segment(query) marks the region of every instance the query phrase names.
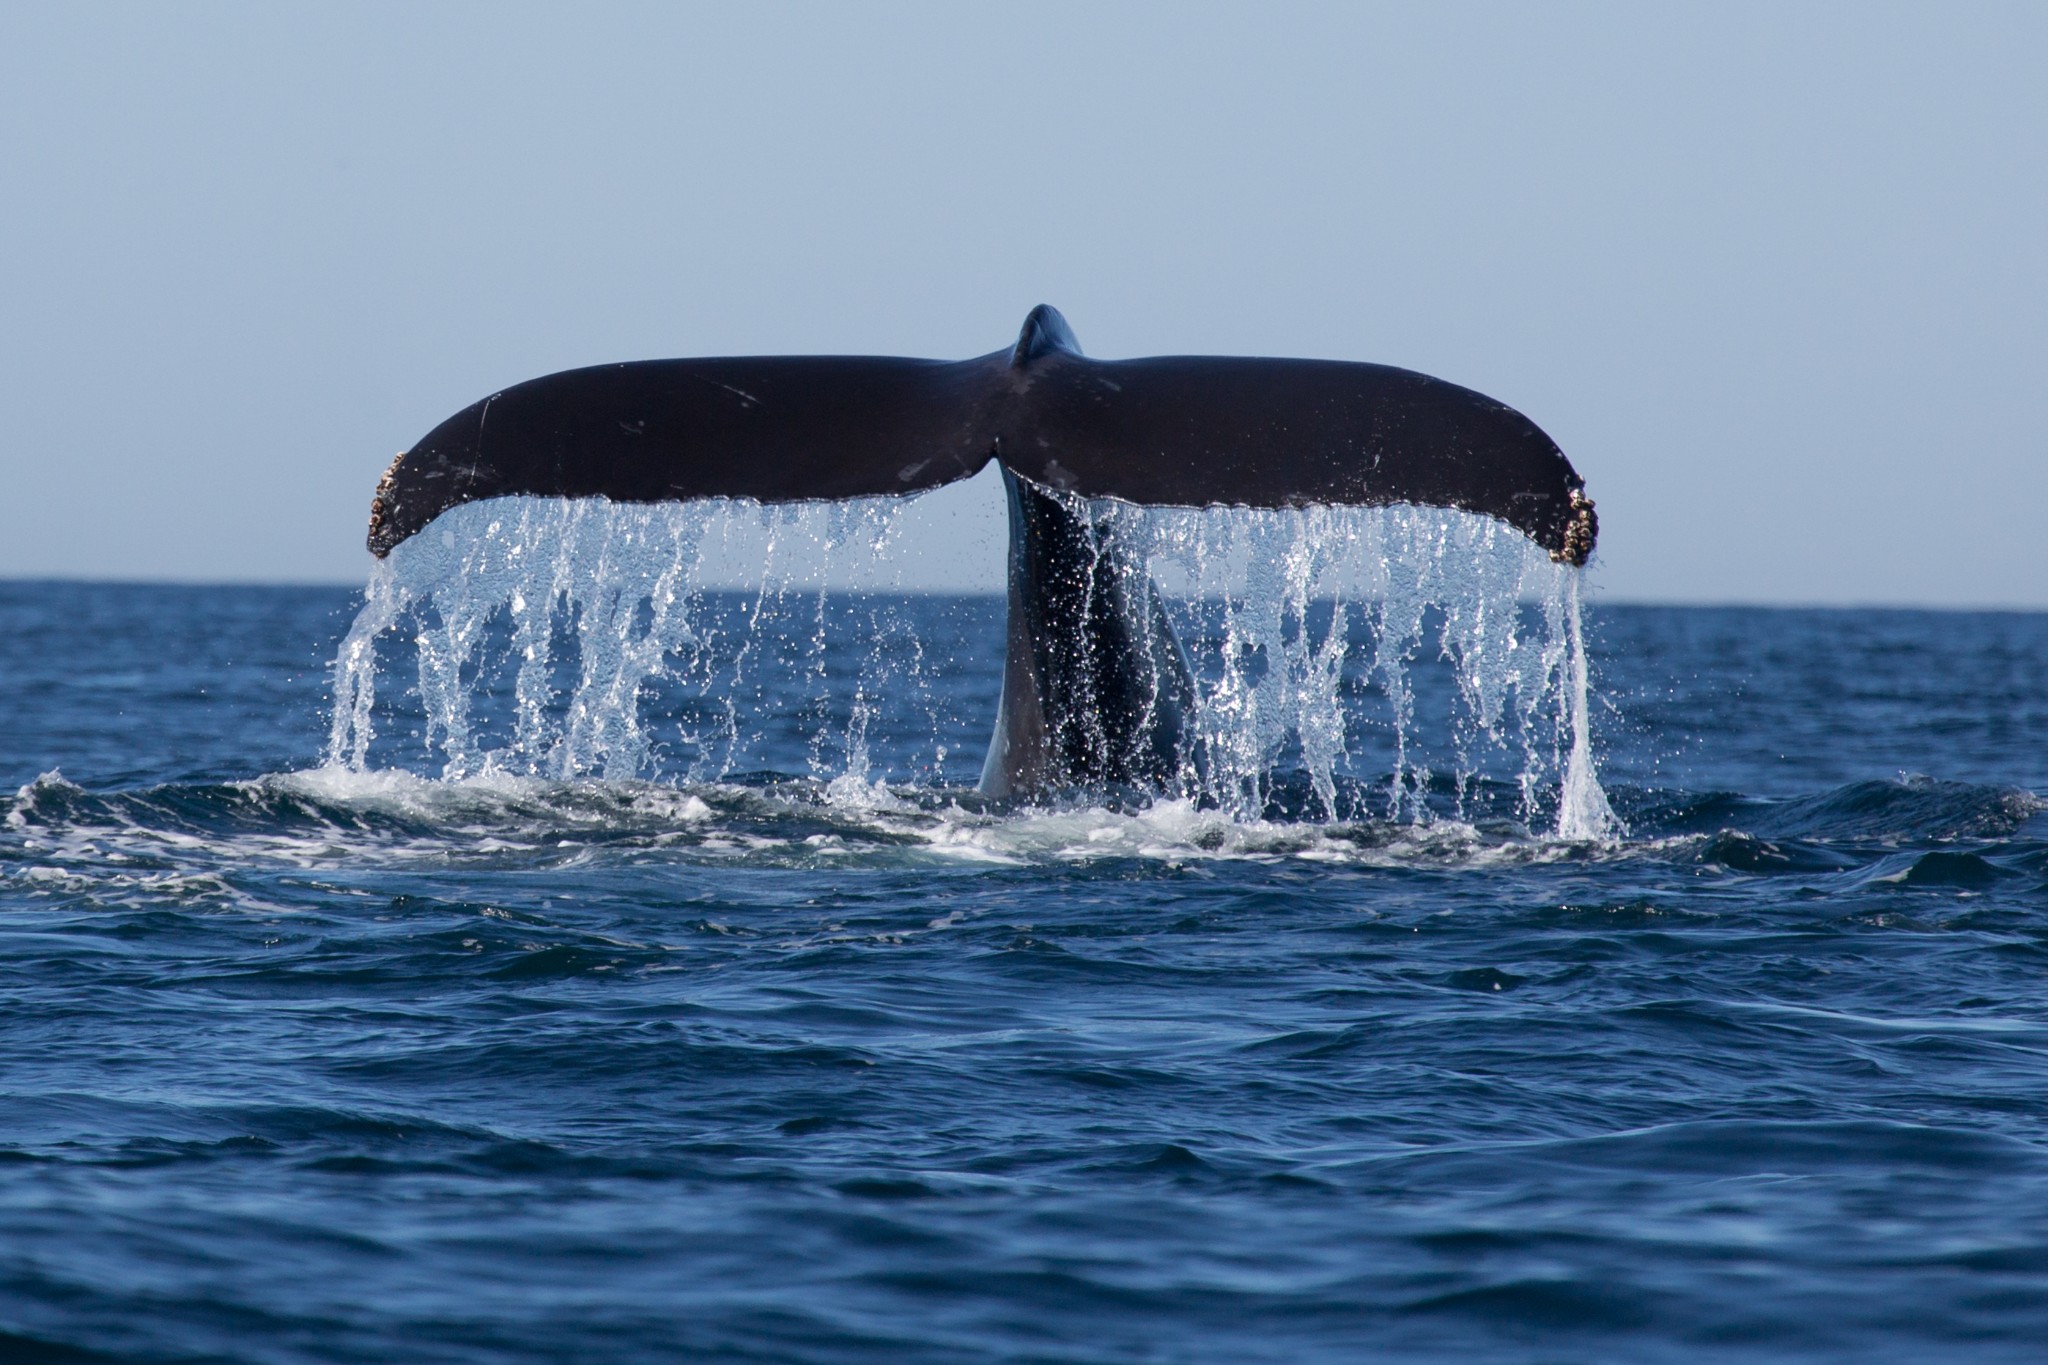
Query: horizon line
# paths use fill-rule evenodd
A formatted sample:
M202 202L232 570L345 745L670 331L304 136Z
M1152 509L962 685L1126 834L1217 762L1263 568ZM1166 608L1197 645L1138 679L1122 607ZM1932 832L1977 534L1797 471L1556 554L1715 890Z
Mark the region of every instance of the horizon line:
M1610 595L1594 582L1586 603L1592 607L1668 608L1711 610L1878 611L2032 615L2048 614L2048 602L2033 604L2008 601L1965 602L1840 599L1658 598ZM314 578L106 577L64 574L0 574L0 588L42 586L208 589L332 590L361 591L364 583L337 578ZM834 592L963 598L1003 596L1003 587L962 589L939 586L867 585L826 588ZM758 590L758 582L736 580L700 584L705 591L733 592ZM805 583L800 590L813 591L818 585Z

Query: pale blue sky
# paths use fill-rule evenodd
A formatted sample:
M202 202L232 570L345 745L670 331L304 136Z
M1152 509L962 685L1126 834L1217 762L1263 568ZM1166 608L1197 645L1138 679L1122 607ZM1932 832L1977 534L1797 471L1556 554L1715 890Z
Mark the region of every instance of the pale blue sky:
M2048 605L2048 259L2048 5L1595 5L53 5L0 2L0 575L361 581L367 494L392 454L489 389L569 365L660 355L832 351L964 357L1004 346L1033 302L1056 303L1093 354L1291 354L1385 361L1435 373L1514 403L1554 434L1588 480L1604 518L1597 577L1609 599ZM937 535L933 581L997 580L993 517L967 515Z

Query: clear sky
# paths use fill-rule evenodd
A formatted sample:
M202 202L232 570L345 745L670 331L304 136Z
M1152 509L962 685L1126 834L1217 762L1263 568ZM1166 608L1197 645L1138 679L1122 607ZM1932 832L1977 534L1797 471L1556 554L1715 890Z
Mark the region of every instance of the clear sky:
M1058 304L1091 354L1282 354L1382 361L1434 373L1514 403L1552 433L1588 480L1604 522L1596 575L1609 599L2048 605L2048 4L1366 4L66 5L0 1L0 576L361 581L367 496L391 455L490 389L570 365L665 355L827 352L967 357L1006 345L1032 303ZM935 531L934 583L997 582L1000 524L986 506Z

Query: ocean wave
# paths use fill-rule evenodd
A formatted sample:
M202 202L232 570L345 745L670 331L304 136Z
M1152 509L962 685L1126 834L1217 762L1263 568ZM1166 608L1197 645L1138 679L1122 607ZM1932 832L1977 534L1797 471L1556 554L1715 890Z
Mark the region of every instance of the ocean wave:
M2041 798L2020 789L1914 778L1852 784L1792 800L1764 800L1725 793L1616 792L1637 837L1595 842L1561 839L1487 810L1510 805L1514 794L1474 784L1455 793L1466 815L1354 822L1241 818L1185 800L1019 805L990 802L970 789L889 785L846 774L829 781L761 772L712 783L543 779L499 772L446 781L402 771L322 767L217 783L171 783L130 790L90 791L50 771L0 803L0 873L28 894L142 893L203 901L237 899L228 869L369 867L552 868L652 861L789 868L1082 866L1126 860L1164 866L1239 861L1401 868L1480 869L1590 860L1678 860L1751 875L1825 876L1862 870L1907 887L1969 888L2041 871L2040 841L2014 838L2045 808Z

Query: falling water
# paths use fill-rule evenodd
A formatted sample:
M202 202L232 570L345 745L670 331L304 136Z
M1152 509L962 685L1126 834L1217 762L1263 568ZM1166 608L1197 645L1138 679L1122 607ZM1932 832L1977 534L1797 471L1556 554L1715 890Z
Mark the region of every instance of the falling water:
M1595 774L1591 748L1589 708L1590 681L1581 620L1581 573L1576 568L1565 573L1563 595L1568 624L1569 681L1566 701L1571 733L1571 743L1562 786L1558 825L1559 836L1572 839L1597 839L1609 837L1621 827Z
M505 773L565 780L669 776L712 781L756 768L767 724L803 729L810 776L824 782L943 774L949 757L940 719L954 699L955 661L935 657L896 598L834 590L847 575L876 577L903 503L893 499L773 506L725 500L654 506L507 498L457 508L379 565L337 658L329 764L361 769L376 762L381 730L399 715L378 684L401 676L410 631L416 749L432 754L447 779ZM1196 725L1209 760L1201 800L1245 819L1283 809L1297 818L1430 820L1499 810L1487 793L1511 792L1518 816L1571 839L1605 839L1620 829L1595 776L1577 570L1553 564L1524 537L1490 518L1431 508L1160 509L1103 500L1090 509L1147 558L1201 682ZM763 567L738 605L711 585L736 556ZM894 733L921 732L921 757L874 741L885 718ZM996 705L995 691L958 702L984 710L982 735Z

